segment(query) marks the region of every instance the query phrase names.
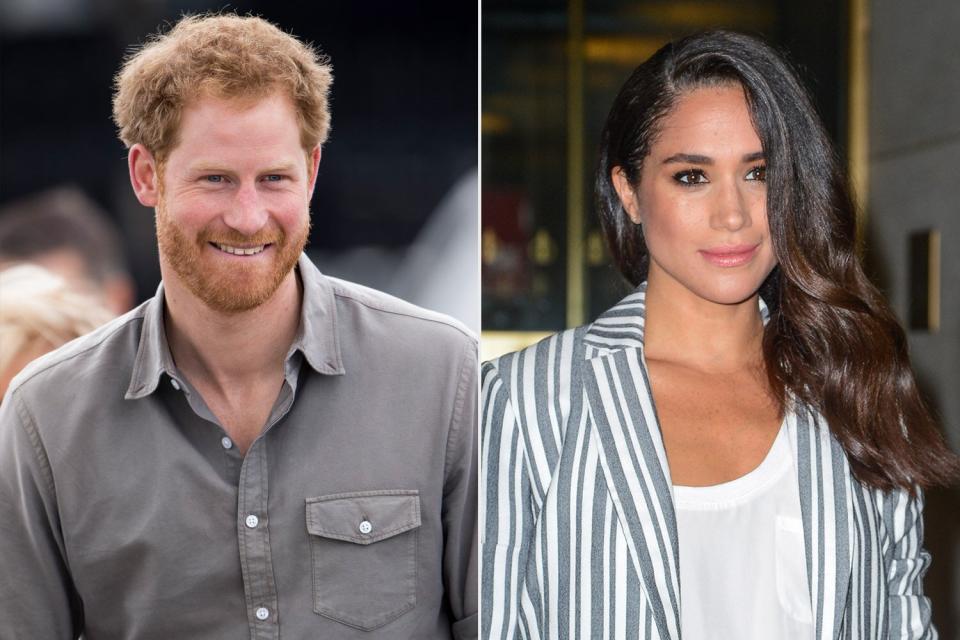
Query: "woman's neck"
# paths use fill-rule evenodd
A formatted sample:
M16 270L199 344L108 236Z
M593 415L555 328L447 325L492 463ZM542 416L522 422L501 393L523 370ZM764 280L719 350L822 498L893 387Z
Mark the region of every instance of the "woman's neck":
M667 274L651 270L645 298L644 354L647 359L668 361L708 373L725 373L758 366L762 361L762 346L763 326L756 293L738 304L722 304L711 301L695 293Z

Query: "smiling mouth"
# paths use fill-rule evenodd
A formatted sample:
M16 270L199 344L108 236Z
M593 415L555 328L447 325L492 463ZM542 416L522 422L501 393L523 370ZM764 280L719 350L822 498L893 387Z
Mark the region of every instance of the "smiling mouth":
M248 247L240 247L214 242L210 242L209 244L221 251L228 254L239 256L252 256L263 252L270 244L259 245Z
M713 250L701 250L700 253L711 263L716 266L723 267L734 267L741 266L751 261L758 250L760 245L758 244L753 246L743 245L732 247Z

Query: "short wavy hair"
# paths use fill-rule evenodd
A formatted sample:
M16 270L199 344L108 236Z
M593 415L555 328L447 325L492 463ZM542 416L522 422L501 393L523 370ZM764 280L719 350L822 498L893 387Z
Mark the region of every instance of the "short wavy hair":
M180 119L185 105L206 95L229 99L257 99L278 90L284 91L292 100L298 117L302 147L308 152L326 141L330 128L328 95L332 80L332 68L328 59L314 48L259 17L215 14L184 16L166 33L158 33L129 55L115 78L113 114L120 138L127 147L140 143L161 163L177 144Z

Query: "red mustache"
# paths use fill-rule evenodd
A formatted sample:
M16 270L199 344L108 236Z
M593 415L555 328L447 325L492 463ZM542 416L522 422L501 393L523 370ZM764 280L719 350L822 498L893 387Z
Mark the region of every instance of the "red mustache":
M233 231L215 232L201 232L198 238L199 244L203 245L207 243L222 244L233 246L254 246L272 244L282 244L285 240L285 234L278 230L260 231L253 235L246 235Z

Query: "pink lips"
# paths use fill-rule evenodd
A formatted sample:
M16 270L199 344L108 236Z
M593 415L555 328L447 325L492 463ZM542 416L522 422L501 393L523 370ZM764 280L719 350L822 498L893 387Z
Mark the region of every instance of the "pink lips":
M741 266L749 262L756 254L761 244L753 245L742 245L718 247L710 250L700 250L699 252L707 261L716 266L725 268Z

